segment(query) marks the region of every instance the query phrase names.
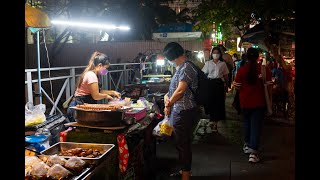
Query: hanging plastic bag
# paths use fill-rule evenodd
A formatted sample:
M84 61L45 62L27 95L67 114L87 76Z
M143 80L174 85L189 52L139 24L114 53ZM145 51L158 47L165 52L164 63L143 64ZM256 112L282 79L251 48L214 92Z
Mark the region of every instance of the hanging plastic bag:
M25 105L25 126L33 126L42 123L46 120L45 114L46 108L45 104L41 104L34 106L33 103L29 102Z
M170 123L168 116L165 116L165 118L157 124L157 125L153 130L153 135L158 136L171 136L173 131L173 128Z

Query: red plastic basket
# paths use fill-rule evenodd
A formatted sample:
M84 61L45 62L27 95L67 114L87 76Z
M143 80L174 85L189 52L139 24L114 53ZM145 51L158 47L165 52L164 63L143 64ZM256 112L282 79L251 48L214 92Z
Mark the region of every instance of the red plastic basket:
M132 110L125 112L125 116L127 117L131 117L135 118L136 121L138 121L142 119L146 116L147 113L146 108L133 108Z

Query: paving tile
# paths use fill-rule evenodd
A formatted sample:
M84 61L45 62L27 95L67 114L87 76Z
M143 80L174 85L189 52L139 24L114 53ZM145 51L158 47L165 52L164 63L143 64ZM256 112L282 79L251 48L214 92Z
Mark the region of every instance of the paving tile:
M246 162L238 162L232 161L231 164L231 180L240 180L245 179L249 180L257 178L260 180L263 179L270 179L274 180L279 179L286 180L290 180L295 177L294 176L294 166L291 161L277 160L271 160L267 161L263 161L260 163L253 164Z

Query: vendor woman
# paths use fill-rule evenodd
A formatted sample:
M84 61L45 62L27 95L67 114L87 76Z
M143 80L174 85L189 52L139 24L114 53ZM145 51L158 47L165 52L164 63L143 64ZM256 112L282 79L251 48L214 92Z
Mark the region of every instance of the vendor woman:
M74 106L80 104L88 103L89 104L97 104L98 99L99 100L106 99L111 100L114 98L120 98L121 94L118 92L111 90L104 90L100 91L99 83L98 79L102 76L107 74L110 64L108 56L102 53L96 51L92 55L87 66L84 71L81 75L78 82L77 87L77 88L74 95L75 99L74 101L70 103L70 106ZM72 115L74 113L70 112L70 108L69 107L68 111L68 115Z

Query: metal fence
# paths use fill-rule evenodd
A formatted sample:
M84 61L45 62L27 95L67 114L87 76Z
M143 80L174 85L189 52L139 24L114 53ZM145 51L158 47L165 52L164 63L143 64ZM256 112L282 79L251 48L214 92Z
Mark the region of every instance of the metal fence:
M36 97L43 98L44 96L49 103L50 103L48 107L52 106L49 114L51 115L57 112L63 114L62 110L57 106L63 101L67 99L75 92L76 88L76 81L86 66L75 66L71 67L66 67L44 68L40 68L41 76L41 82L49 82L51 86L45 85L41 85L41 93L40 95L36 93L38 88L38 75L37 77L38 69L25 69L26 102L30 102L34 103ZM108 74L102 77L102 88L108 90L112 89L117 91L127 84L132 84L132 80L136 74L137 69L132 67L135 66L140 65L140 63L123 63L121 64L111 64L112 69L117 69L115 70L110 70ZM52 95L52 91L59 93L56 96ZM59 81L58 83L54 83L54 81ZM65 96L65 98L62 97Z

